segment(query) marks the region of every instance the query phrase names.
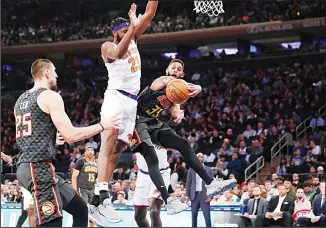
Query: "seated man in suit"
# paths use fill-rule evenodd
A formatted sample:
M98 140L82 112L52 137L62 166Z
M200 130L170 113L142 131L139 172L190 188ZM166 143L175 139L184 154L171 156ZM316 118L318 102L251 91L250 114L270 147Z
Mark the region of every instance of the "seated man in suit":
M261 197L261 193L262 193L260 188L259 185L255 185L253 189L253 194L254 198L249 199L248 203L247 204L247 212L243 213L246 217L241 217L239 227L262 227L263 225L263 221L267 208L267 203L268 203L265 199Z
M267 208L267 212L264 219L263 226L279 226L288 227L292 226L293 222L292 219L292 215L294 211L294 199L291 197L287 195L286 187L282 184L280 184L279 186L278 184L278 189L279 195L277 196L272 197L269 202Z
M325 181L321 181L319 186L321 194L317 196L316 197L313 202L313 214L317 217L312 218L300 217L298 220L298 224L302 227L313 227L318 226L325 227L326 225L326 204L325 185Z

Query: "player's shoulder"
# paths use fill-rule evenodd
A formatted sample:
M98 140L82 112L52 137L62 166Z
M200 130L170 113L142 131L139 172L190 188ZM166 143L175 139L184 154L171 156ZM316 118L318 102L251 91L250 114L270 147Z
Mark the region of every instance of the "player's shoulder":
M115 48L116 46L116 44L115 43L110 41L107 41L103 43L101 47L102 52L105 50Z
M54 98L54 100L58 99L62 99L61 95L57 92L49 89L42 91L42 93L40 93L39 97L42 98L50 98L49 102L50 101L53 101Z

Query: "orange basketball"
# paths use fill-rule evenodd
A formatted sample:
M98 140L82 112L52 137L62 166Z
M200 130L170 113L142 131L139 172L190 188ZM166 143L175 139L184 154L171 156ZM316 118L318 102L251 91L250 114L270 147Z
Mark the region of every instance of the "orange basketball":
M167 85L166 90L166 95L167 97L172 103L177 104L181 104L185 102L189 99L189 93L190 93L188 89L187 82L181 79L177 79L172 81Z

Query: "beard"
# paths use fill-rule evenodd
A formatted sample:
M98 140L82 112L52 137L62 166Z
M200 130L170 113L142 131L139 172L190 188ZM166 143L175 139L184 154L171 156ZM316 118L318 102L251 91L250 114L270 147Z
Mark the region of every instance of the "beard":
M58 90L58 88L57 84L50 84L50 89L53 91L57 92Z

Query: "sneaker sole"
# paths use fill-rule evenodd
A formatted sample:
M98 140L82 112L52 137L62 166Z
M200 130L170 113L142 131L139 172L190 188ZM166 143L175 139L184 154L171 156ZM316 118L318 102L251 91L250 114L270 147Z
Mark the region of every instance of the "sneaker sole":
M118 219L114 220L106 218L104 215L99 212L99 213L104 219L110 223L118 223L123 221L123 219Z
M216 191L212 192L214 193L208 194L207 193L207 197L208 197L210 198L215 196L216 195L220 194L220 193L233 188L237 183L238 182L233 182L231 183L226 185L220 189Z
M169 212L167 209L167 215L173 215L178 214L186 210L189 206L185 207L184 209L177 212Z
M89 220L94 223L97 227L104 227L106 226L99 221L99 220L92 216L92 214L88 214Z

